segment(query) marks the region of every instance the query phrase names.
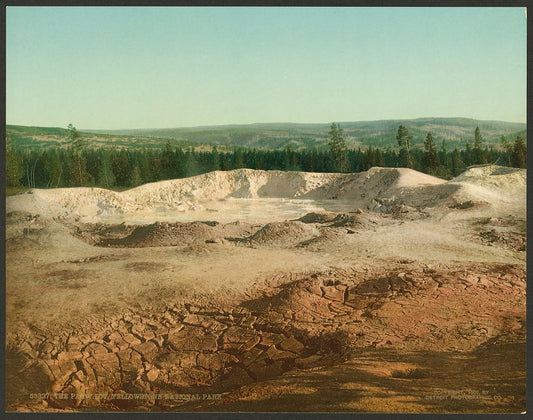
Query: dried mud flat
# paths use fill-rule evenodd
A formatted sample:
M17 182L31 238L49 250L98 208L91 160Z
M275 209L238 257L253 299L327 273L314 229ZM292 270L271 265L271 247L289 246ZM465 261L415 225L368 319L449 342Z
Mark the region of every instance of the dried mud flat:
M7 411L263 411L378 412L520 412L525 410L525 253L526 247L525 170L486 166L474 168L448 182L406 169L374 168L360 175L238 170L146 185L121 193L97 189L37 190L7 199L6 238L6 339ZM268 200L298 209L300 216L285 220L283 213L261 212Z

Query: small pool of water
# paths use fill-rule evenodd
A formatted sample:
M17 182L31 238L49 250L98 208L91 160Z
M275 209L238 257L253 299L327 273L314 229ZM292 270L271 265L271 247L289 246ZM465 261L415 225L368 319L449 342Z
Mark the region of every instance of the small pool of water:
M148 224L156 221L173 222L214 221L222 223L228 223L238 221L243 221L251 223L264 223L296 219L310 212L324 211L345 212L355 211L357 207L353 201L343 200L320 200L298 199L262 198L252 199L231 199L202 203L199 209L187 211L173 209L144 212L139 212L132 214L110 216L101 219L102 222L112 224L118 223L135 224Z

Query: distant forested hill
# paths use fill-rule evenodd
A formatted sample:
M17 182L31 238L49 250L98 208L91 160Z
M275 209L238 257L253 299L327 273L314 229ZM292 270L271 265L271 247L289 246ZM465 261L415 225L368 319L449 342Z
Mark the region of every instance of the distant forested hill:
M284 149L288 147L293 149L312 148L321 149L327 147L329 124L268 123L270 124L256 124L163 129L134 129L112 130L79 129L92 147L162 148L169 140L173 146L212 145L266 149ZM413 145L421 148L427 132L431 132L436 144L440 145L444 139L448 148L465 148L467 143L473 144L475 127L479 126L483 139L484 145L499 144L503 134L512 142L517 136L526 137L526 124L495 121L485 121L462 118L421 118L409 120L392 120L349 122L340 122L348 147L352 148L372 146L379 147L397 147L396 136L399 124L406 126L413 138ZM67 130L60 128L30 127L7 125L6 130L8 145L25 147L40 146L60 146L66 142Z
M68 146L69 139L68 136L69 132L66 128L50 127L36 127L13 125L6 125L6 142L8 147L27 149L44 148L63 148ZM83 144L92 149L104 148L149 149L160 149L165 147L168 139L151 136L133 135L123 135L115 133L107 134L102 132L94 133L85 130L78 132L84 141ZM199 144L195 142L172 140L173 146L185 147L198 146Z
M485 143L499 143L502 134L513 140L518 134L525 138L526 124L495 121L481 121L464 118L421 118L410 120L393 120L350 122L340 122L348 147L367 146L397 146L396 136L399 124L406 126L413 137L413 144L422 145L427 132L431 132L437 142L445 140L449 147L465 147L467 142L473 143L475 127L479 126ZM312 124L273 123L269 124L257 124L168 129L152 129L105 131L93 131L104 133L164 138L189 142L272 149L291 147L296 148L326 146L328 139L329 124Z

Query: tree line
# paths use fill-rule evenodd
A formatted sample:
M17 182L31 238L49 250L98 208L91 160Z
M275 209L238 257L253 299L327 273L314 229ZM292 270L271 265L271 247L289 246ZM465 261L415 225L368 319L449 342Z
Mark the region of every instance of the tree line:
M494 163L505 166L526 167L526 145L519 136L512 144L502 137L502 148L483 147L479 127L475 133L474 147L468 146L463 150L447 150L445 140L437 147L431 134L427 134L423 149L411 148L411 138L406 127L400 126L397 134L398 148L385 148L347 149L340 124L332 123L330 131L329 149L315 149L294 150L290 148L282 150L270 150L235 148L231 151L219 151L216 146L208 151L201 151L190 148L173 147L169 141L163 149L148 150L132 149L91 149L72 125L69 125L69 147L37 150L8 149L6 155L6 186L21 186L33 188L45 188L90 186L108 188L123 188L134 187L145 183L191 176L217 170L230 170L242 168L272 170L320 172L362 172L374 166L389 167L406 167L444 178L456 176L473 164Z
M397 138L399 149L399 157L401 166L418 169L427 173L445 178L457 175L457 169L466 166L492 163L504 166L511 166L521 168L526 168L526 159L527 151L525 141L519 135L513 144L509 143L504 135L501 139L502 149L498 150L492 148L483 147L482 135L478 126L474 133L474 143L473 147L467 142L465 150L460 152L455 148L450 157L447 153L445 140L442 141L439 151L433 139L432 133L428 132L424 141L424 148L421 162L417 162L410 146L412 139L406 127L400 125L398 131Z

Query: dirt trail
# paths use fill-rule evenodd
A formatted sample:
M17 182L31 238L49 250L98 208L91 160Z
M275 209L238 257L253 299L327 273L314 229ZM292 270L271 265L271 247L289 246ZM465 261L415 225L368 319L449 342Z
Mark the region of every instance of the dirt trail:
M411 170L375 168L363 174L313 174L241 170L146 185L120 194L98 189L39 190L7 199L6 280L8 411L148 410L159 411L263 411L520 412L525 404L525 171L489 166L471 169L449 183ZM200 209L209 201L231 197L267 197L345 200L354 207L351 211L314 211L289 220L266 223L216 221L216 212L211 220L163 222L156 220L162 208ZM144 225L102 223L108 213L153 213L153 222ZM481 393L460 399L450 394L454 389ZM444 370L437 360L447 360L451 371ZM486 358L498 369L481 362Z

